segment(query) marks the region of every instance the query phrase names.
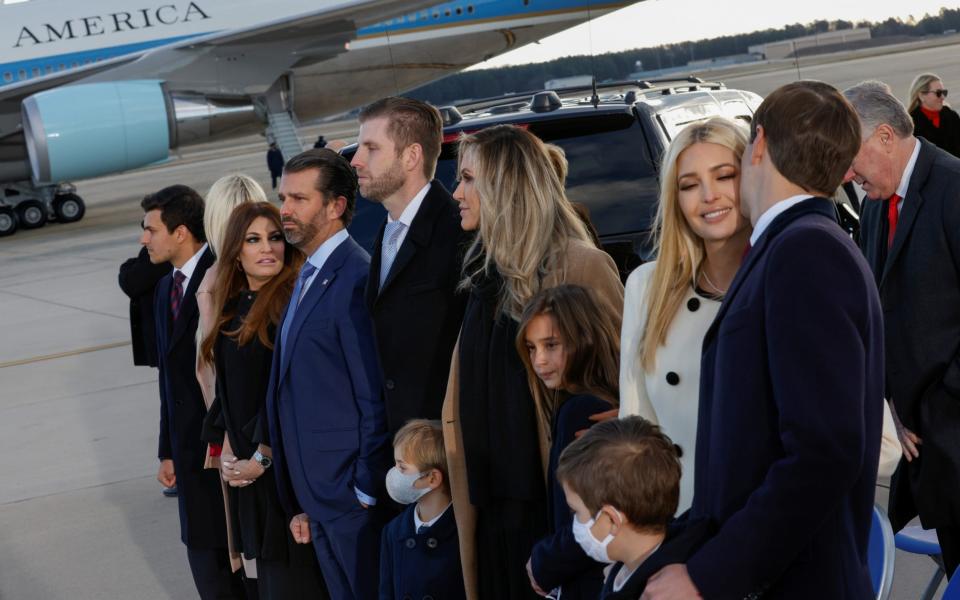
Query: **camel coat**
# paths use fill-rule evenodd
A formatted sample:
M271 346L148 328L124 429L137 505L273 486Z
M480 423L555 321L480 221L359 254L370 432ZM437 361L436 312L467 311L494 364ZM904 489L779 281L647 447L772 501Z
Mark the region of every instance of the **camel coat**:
M459 538L460 553L467 600L479 600L476 548L476 508L470 503L459 406L459 340L454 349L442 412L443 431L448 463L448 473ZM569 245L567 255L567 266L564 272L549 273L544 280L543 287L547 288L565 284L579 285L592 290L606 305L607 309L616 311L619 320L623 309L624 291L615 263L609 255L584 241L572 241ZM538 432L544 468L549 455L550 439L550 423L538 417ZM536 414L541 415L545 412L538 405ZM535 401L539 402L538 395L534 392Z

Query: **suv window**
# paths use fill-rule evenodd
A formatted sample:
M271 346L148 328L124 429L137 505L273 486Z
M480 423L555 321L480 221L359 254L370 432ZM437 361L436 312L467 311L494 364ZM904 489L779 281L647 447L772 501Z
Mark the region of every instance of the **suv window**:
M568 158L569 170L566 189L569 199L587 206L601 238L649 230L655 211L658 191L655 168L644 142L642 128L631 113L625 111L611 114L589 114L583 117L531 122L526 126L540 138L563 148ZM371 251L385 212L381 206L358 196L356 214L349 230L359 244ZM452 192L456 186L456 141L444 143L437 166L436 177ZM345 154L350 159L353 152L348 150Z

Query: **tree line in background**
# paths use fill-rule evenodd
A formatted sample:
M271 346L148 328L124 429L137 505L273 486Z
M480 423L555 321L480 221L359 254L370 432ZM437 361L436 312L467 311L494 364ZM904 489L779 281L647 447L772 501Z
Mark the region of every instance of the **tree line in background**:
M563 57L548 62L464 72L450 76L412 91L409 95L438 105L449 104L453 101L488 97L514 92L543 88L545 82L551 79L594 73L598 82L623 79L636 70L639 60L645 70L649 70L681 66L692 60L703 60L747 53L750 46L831 31L864 27L871 28L873 38L897 36L920 36L938 34L951 30L960 30L960 9L942 8L937 15L926 15L918 20L912 17L905 21L898 18L890 18L879 23L820 20L806 24L794 24L779 28L649 48L642 48L593 56L586 55Z

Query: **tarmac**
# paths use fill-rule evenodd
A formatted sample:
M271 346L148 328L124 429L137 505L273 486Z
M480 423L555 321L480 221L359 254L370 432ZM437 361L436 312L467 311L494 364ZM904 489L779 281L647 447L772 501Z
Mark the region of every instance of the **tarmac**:
M237 170L253 175L269 190L263 138L252 138L188 149L163 166L78 183L79 192L87 201L87 216L76 224L55 224L0 240L0 434L3 456L0 467L0 600L183 599L196 597L179 534L176 500L163 497L155 479L159 405L155 370L132 365L127 299L117 287L118 264L139 251L140 198L172 182L190 185L203 192L220 176ZM881 55L800 62L801 77L821 79L842 87L873 77L890 83L901 97L916 73L929 70L940 73L948 88L960 81L960 63L952 46L897 50ZM892 599L917 598L934 569L930 560L897 551ZM729 85L763 94L798 77L794 63L775 68L747 68L721 77ZM355 124L347 122L310 127L302 136L310 142L321 129L328 139L353 136ZM878 485L878 501L886 505L886 488Z

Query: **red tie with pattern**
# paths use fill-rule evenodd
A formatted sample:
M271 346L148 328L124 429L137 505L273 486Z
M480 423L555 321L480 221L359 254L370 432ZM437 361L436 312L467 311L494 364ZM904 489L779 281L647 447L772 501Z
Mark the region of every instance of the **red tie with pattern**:
M899 205L901 198L899 195L895 194L888 200L888 250L892 245L899 216Z
M170 304L173 320L176 320L179 314L180 307L183 296L183 282L187 277L179 270L174 272L173 279L173 284L170 293Z

